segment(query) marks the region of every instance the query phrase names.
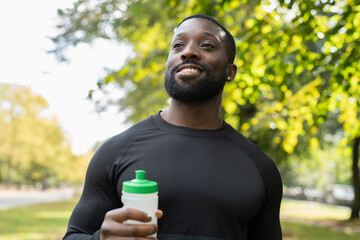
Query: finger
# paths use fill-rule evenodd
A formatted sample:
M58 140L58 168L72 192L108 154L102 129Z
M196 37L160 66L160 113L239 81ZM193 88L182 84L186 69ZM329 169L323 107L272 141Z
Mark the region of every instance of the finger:
M126 236L121 237L115 236L105 236L101 234L100 236L100 240L109 240L107 239L116 240L114 239L119 240L132 240L135 238L131 236L129 237L124 237ZM134 239L139 240L159 240L155 237L151 236L152 237L148 236L150 237L137 237Z
M163 216L163 212L161 210L157 210L155 214L155 215L158 219L162 217Z
M123 222L130 219L142 222L147 222L151 221L151 217L146 213L142 211L136 209L130 208L118 208L120 209L115 209L110 211L106 214L105 218L110 218L115 221L118 222L122 223Z
M156 224L119 224L117 227L112 229L112 234L116 236L139 237L145 237L153 234L157 232L158 229Z
M158 240L158 238L154 237L150 237L151 236L147 237L137 237L134 239L139 240ZM120 240L132 240L135 238L133 237L124 237L120 238Z

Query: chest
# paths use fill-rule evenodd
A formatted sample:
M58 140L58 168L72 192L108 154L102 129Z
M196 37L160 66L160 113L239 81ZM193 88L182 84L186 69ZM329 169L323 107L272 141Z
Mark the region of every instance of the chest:
M146 170L148 179L158 182L159 194L159 208L174 212L181 211L181 213L187 212L187 216L192 213L196 212L226 215L246 221L256 214L261 205L265 192L261 177L253 162L240 147L225 138L218 137L208 138L180 137L160 136L156 138L141 139L132 146L118 165L118 190L120 194L122 182L134 178L134 171L138 169Z

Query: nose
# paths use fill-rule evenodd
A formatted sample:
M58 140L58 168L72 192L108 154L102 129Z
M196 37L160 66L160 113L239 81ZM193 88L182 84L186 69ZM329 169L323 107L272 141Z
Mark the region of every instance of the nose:
M181 56L181 58L183 61L188 59L192 59L196 60L200 59L200 55L198 47L197 48L196 44L191 44L189 43L185 48L182 53Z

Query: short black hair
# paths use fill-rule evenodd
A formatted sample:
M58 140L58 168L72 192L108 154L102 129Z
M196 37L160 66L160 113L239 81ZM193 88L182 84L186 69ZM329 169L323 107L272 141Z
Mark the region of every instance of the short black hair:
M202 18L211 21L216 24L225 32L226 36L226 40L230 49L233 52L230 52L229 60L232 64L233 62L235 57L236 49L235 42L233 37L231 33L221 24L215 19L207 14L199 13L200 14L195 14L187 17L182 20L178 25L177 27L178 27L184 22L187 20L194 18Z

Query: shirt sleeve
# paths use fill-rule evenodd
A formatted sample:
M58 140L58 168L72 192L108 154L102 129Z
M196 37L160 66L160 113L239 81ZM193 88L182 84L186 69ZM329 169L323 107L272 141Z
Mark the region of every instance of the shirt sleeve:
M262 161L261 164L260 169L266 189L266 196L261 208L255 217L251 221L249 225L248 232L247 240L260 240L264 239L271 240L282 240L282 235L281 226L279 216L280 207L282 196L282 183L280 175L275 165L271 159L267 158L267 161Z
M99 239L100 234L99 230L104 219L105 214L110 210L121 207L123 206L117 192L114 175L114 161L118 153L112 151L111 143L104 143L94 155L90 162L87 171L83 192L79 201L74 209L70 218L67 230L63 240L88 240Z

